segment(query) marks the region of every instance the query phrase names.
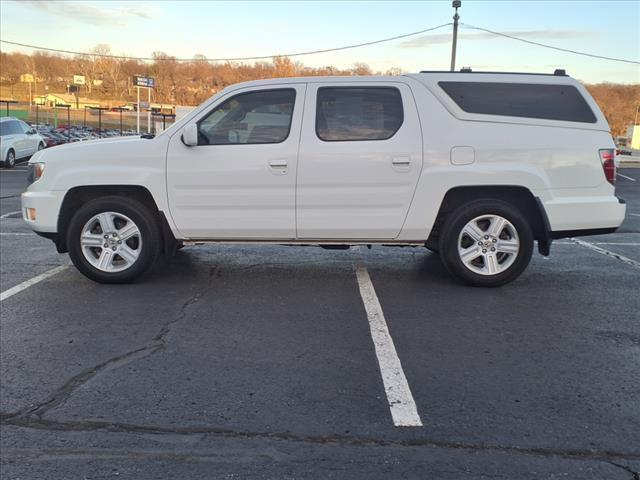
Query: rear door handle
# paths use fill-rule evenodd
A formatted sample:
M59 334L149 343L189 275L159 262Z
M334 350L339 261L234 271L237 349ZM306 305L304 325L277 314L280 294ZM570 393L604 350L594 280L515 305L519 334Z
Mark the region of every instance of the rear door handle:
M406 156L402 156L400 157L394 157L392 160L392 164L398 166L408 166L411 164L410 157Z
M408 157L393 157L393 160L390 161L395 165L411 165L411 159Z

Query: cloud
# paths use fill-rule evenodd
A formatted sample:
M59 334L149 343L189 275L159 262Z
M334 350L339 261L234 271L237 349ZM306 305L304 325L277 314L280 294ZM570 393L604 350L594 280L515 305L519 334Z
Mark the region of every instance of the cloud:
M74 20L83 23L100 26L109 25L124 26L133 18L151 19L154 15L155 5L127 3L126 6L114 6L103 3L94 4L86 2L74 1L32 0L23 0L17 4L33 9L38 9L45 12L51 16L62 17L66 20Z
M449 34L437 34L417 36L410 40L405 41L400 43L398 47L405 48L415 48L433 45L446 43L450 43L453 35ZM463 34L459 34L459 38L461 38Z
M125 15L137 17L145 19L152 19L153 15L150 9L134 8L128 8L124 10Z
M499 32L508 35L528 39L554 39L583 38L591 36L595 33L590 31L580 30L556 29L544 29L540 30L516 30ZM402 48L418 48L433 45L450 43L453 35L449 34L436 34L419 36L398 44ZM458 38L473 40L490 40L503 37L486 32L479 32L477 33L460 33Z

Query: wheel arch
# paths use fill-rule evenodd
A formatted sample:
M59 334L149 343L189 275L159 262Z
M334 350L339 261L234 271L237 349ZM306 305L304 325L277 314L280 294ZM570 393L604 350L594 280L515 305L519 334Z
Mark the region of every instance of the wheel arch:
M156 216L160 226L162 234L163 248L166 253L173 253L177 247L177 243L163 212L159 210L151 192L145 186L135 185L91 185L74 187L68 190L62 202L58 218L56 247L61 254L68 251L66 243L66 232L72 217L79 207L85 203L100 197L117 196L134 199L142 203Z
M464 186L454 187L447 191L442 201L432 229L426 243L426 247L437 248L440 229L449 214L460 206L471 201L481 199L496 199L514 205L529 219L534 236L538 243L539 253L548 256L551 242L549 222L543 205L539 198L534 196L532 192L526 187L514 185L482 185L480 186Z

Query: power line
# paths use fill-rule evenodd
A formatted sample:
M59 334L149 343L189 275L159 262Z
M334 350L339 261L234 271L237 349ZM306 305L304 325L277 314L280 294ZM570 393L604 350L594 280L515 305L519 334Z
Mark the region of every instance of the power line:
M452 21L436 26L418 31L372 41L338 47L301 52L245 57L219 58L210 59L204 58L180 58L172 59L178 62L219 62L263 60L275 57L295 57L339 51L384 43L426 33L451 25ZM631 60L593 54L542 43L526 39L461 22L460 25L466 28L481 31L498 36L541 47L588 57L633 64L640 64L640 61ZM103 54L75 51L45 47L0 39L2 43L50 52L95 57L143 61L155 61L159 59L152 57L132 57L120 55Z
M205 62L241 61L270 59L274 57L295 57L323 53L327 53L368 46L401 39L422 34L442 28L451 25L451 22L418 31L386 38L362 43L332 48L309 51L284 54L277 54L248 57L222 58L209 59L177 58L172 60L180 62L192 62L196 61ZM154 61L158 59L151 57L132 57L116 55L91 53L74 51L44 47L16 42L0 39L0 42L12 45L52 52L95 57L121 59L144 61Z
M474 26L469 24L461 23L461 25L467 28L486 32L495 35L530 44L537 46L574 54L595 58L634 64L640 64L640 61L631 60L612 57L593 54L585 52L568 49L546 44L541 43L494 31L485 28Z

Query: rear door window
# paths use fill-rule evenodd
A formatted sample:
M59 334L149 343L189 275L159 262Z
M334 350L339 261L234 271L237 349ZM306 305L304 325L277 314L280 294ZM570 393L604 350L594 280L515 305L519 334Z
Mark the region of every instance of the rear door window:
M318 89L316 111L316 134L322 141L344 141L385 140L391 138L398 130L403 122L403 110L401 94L397 88L389 87L322 87Z
M463 110L469 113L521 117L588 123L595 123L597 119L582 95L574 86L567 85L509 83L443 81L438 84L456 104Z
M7 121L0 123L0 136L14 135L19 133L23 133L16 121Z

